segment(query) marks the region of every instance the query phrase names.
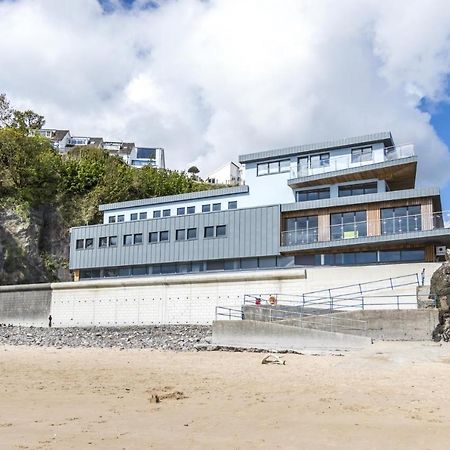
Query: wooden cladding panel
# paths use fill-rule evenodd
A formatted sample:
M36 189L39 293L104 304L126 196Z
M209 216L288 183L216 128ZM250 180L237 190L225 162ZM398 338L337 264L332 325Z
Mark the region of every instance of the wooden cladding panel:
M431 198L427 198L421 205L422 227L423 230L432 230L433 228L433 207L432 200Z
M318 240L321 241L329 241L331 237L330 234L330 216L328 213L320 212L318 216Z
M381 235L381 224L380 219L381 215L379 205L368 205L367 214L367 236L377 236Z

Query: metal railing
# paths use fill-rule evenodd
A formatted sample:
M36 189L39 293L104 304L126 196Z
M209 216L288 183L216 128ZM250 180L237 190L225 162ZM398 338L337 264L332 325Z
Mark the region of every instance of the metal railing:
M345 169L370 165L380 162L396 160L413 156L415 155L413 144L404 144L396 146L384 148L383 158L380 160L373 160L373 153L369 155L360 155L350 154L334 157L332 156L328 159L318 160L316 166L310 159L303 166L300 162L296 168L291 168L290 173L290 177L291 179L341 170Z
M281 232L281 245L286 246L312 244L317 242L334 241L353 239L363 237L367 238L432 230L450 228L450 211L446 210L429 214L422 214L401 216L381 219L374 221L362 221L328 225L322 229L315 227L307 227L295 230ZM369 229L372 233L368 236Z

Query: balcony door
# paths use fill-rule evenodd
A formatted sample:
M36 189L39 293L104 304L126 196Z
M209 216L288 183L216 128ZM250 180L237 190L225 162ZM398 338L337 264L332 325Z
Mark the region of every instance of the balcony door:
M349 239L367 236L367 224L366 211L353 211L355 212L350 212L331 214L330 220L331 222L331 240Z

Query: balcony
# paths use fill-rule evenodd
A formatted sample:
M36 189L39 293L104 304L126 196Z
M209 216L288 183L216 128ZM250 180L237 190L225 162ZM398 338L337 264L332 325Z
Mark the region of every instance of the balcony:
M338 247L389 241L403 241L407 239L429 241L441 236L447 236L450 243L450 210L426 215L421 214L396 217L374 221L364 221L338 224L315 228L307 228L281 232L281 246L283 251L304 250L318 248Z
M294 188L324 184L368 179L373 178L383 179L389 181L392 189L408 189L414 187L417 159L414 152L414 145L410 144L384 148L382 157L375 158L371 155L361 155L349 154L321 160L311 161L307 164L299 163L296 168L291 169L288 183L290 187Z

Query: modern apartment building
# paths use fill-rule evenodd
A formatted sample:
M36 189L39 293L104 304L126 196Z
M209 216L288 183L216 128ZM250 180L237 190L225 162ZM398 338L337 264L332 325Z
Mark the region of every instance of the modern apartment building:
M439 188L415 188L417 161L413 144L395 145L390 132L369 135L241 155L245 185L200 192L101 205L104 218L103 224L72 228L71 233L70 266L75 280L93 278L171 274L210 271L245 270L307 266L374 264L419 261L435 261L442 257L446 246L450 244L450 227L442 210Z

